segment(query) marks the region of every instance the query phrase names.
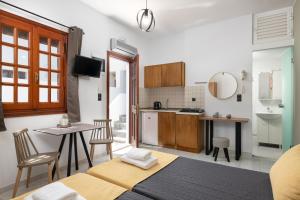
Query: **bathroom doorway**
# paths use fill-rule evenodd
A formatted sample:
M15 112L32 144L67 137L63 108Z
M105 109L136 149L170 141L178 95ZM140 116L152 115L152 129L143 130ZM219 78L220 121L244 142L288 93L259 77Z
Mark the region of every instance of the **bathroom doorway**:
M253 68L252 72L253 78L252 88L253 98L253 121L252 125L253 135L253 155L273 159L280 158L281 154L292 146L293 129L294 125L293 117L294 99L293 50L292 46L285 48L281 48L265 50L253 52Z

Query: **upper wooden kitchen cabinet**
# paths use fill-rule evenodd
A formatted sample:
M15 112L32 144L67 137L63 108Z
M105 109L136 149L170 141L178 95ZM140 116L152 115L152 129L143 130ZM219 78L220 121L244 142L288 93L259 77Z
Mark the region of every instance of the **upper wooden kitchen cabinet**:
M144 87L147 88L171 87L182 86L180 87L185 86L185 63L183 62L178 62L174 63L163 64L159 65L147 66L144 69Z
M178 62L176 63L163 64L162 67L162 86L165 87L181 86L185 86L185 63L181 62Z
M155 66L146 66L144 69L144 87L147 88L156 88L161 87L162 83L161 82L161 74L162 76L161 69L161 65L157 65Z
M176 146L176 142L175 138L176 130L175 131L176 125L175 126L176 120L176 113L174 112L159 112L158 115L158 143L160 146L169 147L174 147Z
M203 122L199 120L199 116L195 115L178 115L177 113L176 118L176 141L177 149L193 152L199 152L204 149L203 132Z

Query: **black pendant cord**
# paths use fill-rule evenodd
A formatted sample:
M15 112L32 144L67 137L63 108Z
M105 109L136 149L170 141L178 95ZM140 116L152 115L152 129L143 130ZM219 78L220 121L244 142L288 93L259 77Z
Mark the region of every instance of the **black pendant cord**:
M26 12L30 14L46 20L61 26L66 28L70 29L72 28L68 26L63 24L50 19L42 16L38 14L32 12L22 8L9 3L2 0L0 0L0 2L7 5L22 11Z

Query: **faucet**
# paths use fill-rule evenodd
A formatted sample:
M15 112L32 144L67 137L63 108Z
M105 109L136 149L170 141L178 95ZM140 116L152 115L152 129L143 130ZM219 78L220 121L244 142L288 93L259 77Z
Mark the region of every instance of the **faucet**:
M167 97L166 104L166 109L168 109L169 99Z

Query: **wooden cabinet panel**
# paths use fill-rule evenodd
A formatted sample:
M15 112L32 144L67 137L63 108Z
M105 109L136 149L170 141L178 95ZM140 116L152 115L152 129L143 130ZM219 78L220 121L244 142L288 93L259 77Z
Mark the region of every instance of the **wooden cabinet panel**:
M161 87L162 83L161 82L161 77L162 73L161 72L161 65L156 65L158 66L146 66L144 69L144 87L147 88L154 88Z
M144 69L144 87L147 88L169 87L184 86L185 86L185 63L183 62L179 62L175 63L172 63L159 65L147 66Z
M175 137L176 129L175 130L176 126L175 124L176 122L176 114L171 112L159 112L158 115L158 137L159 145L167 147L175 147L176 143Z
M199 152L204 149L203 148L203 121L199 121L198 116L194 115L176 115L176 144L178 149L194 152Z
M185 65L183 62L180 62L176 63L162 64L162 86L165 87L180 86L184 86L185 84Z

